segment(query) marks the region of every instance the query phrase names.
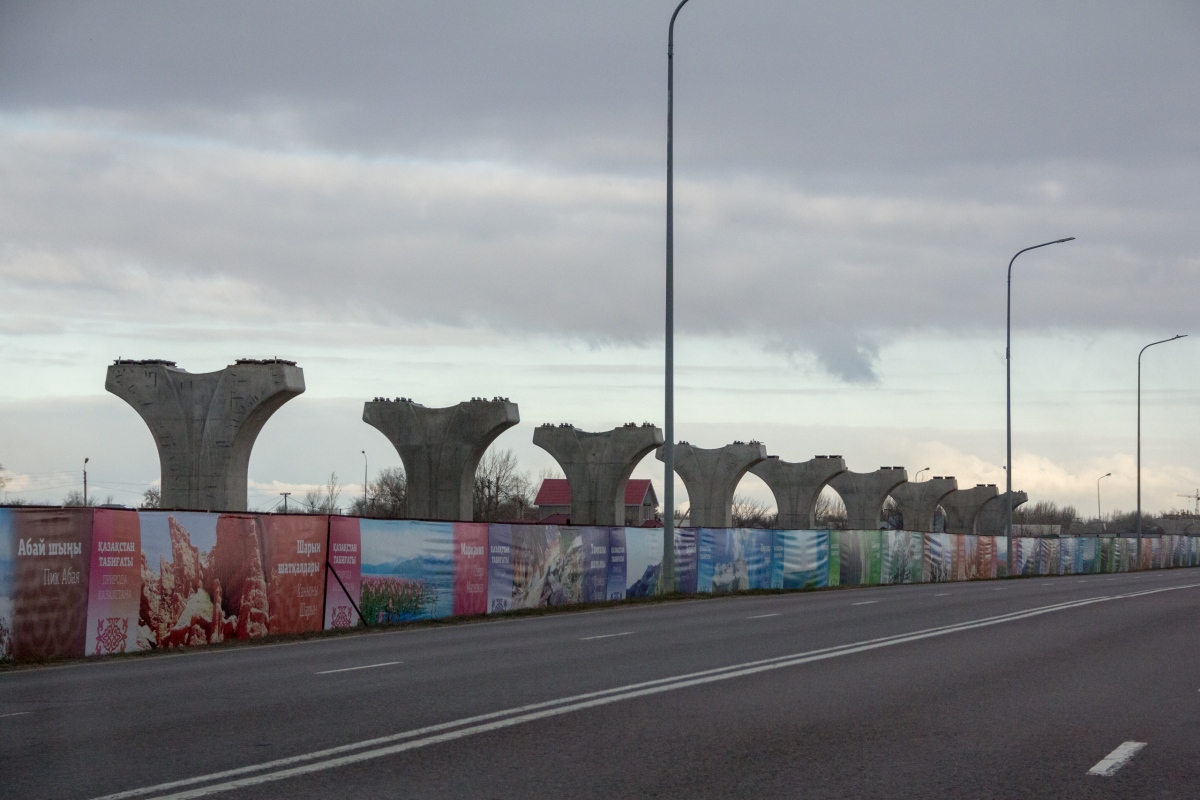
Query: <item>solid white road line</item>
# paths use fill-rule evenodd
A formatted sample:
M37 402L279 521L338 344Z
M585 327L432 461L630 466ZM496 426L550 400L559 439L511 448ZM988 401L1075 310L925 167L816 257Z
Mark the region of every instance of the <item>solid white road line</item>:
M1104 758L1090 769L1087 774L1098 776L1112 776L1127 763L1131 760L1134 755L1147 745L1143 742L1125 741Z
M585 641L617 637L621 636L630 635L634 632L622 632L610 634L600 635L585 637L583 637L579 640Z
M404 662L398 661L386 662L375 664L336 669L316 672L317 675L323 675L339 673L358 670L371 669L400 664Z
M122 800L154 794L157 800L188 800L370 760L418 748L541 719L636 698L780 669L1039 616L1094 604L1189 588L1200 588L1200 583L1139 591L1122 595L1088 598L849 644L685 674L512 708L266 762L106 795L94 800ZM211 784L169 794L160 793L202 783Z
M0 714L0 718L14 717L17 716L28 715L32 713L28 711L24 711L22 712L15 712Z
M853 606L860 606L862 605L878 603L880 601L874 600L864 601L852 603Z
M768 614L764 614L747 617L747 619L760 619L764 618L780 616L780 613L772 613Z

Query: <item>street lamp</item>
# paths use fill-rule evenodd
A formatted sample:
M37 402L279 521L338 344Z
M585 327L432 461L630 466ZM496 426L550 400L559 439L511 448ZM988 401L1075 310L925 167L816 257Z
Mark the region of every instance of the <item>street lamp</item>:
M1017 252L1012 258L1008 266L1006 325L1006 441L1007 463L1006 470L1006 503L1007 507L1006 526L1006 542L1007 546L1008 574L1012 574L1013 566L1012 529L1013 507L1012 484L1012 433L1011 410L1011 285L1012 267L1017 257L1028 251L1055 244L1071 241L1076 237L1068 237L1025 248Z
M1098 519L1100 523L1100 532L1104 533L1104 525L1102 517L1100 495L1100 481L1104 478L1109 477L1113 474L1110 472L1101 476L1097 480L1097 497Z
M676 18L688 0L680 0L670 19L668 40L667 113L666 259L665 282L665 387L664 497L664 510L663 517L664 533L662 567L660 586L668 592L676 589L674 554L674 435L673 336L674 319L673 298L674 281L673 258L673 34Z
M367 510L368 486L368 459L365 450L361 450L364 457L364 473L363 496L363 514L365 515Z
M87 487L87 465L90 459L91 458L85 457L83 464L83 504L86 508L88 504L87 499L88 492Z
M1141 564L1142 538L1141 487L1141 432L1140 428L1141 418L1141 362L1142 354L1150 347L1184 338L1188 335L1177 334L1171 338L1153 342L1145 346L1139 351L1138 362L1137 387L1137 499L1136 526L1138 543L1137 552L1138 563Z
M919 482L919 480L921 473L932 470L928 467L927 467L919 470L915 473L914 478L914 482Z

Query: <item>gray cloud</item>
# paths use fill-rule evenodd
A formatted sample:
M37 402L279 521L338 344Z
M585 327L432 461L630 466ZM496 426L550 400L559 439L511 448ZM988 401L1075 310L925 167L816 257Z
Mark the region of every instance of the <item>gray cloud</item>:
M0 329L23 330L28 320L238 326L289 320L442 326L576 338L594 343L656 341L661 329L662 284L664 25L671 4L629 1L589 6L519 2L350 4L4 4L0 16L0 279L22 316L0 315ZM1004 265L1014 250L1037 241L1075 234L1079 242L1022 258L1014 285L1015 323L1026 330L1183 327L1195 317L1185 287L1200 277L1200 237L1193 222L1200 199L1200 97L1194 90L1200 10L1194 3L1011 5L990 9L952 4L747 3L689 6L678 27L678 323L683 333L720 333L789 344L847 382L873 381L879 343L915 330L974 331L1003 324Z

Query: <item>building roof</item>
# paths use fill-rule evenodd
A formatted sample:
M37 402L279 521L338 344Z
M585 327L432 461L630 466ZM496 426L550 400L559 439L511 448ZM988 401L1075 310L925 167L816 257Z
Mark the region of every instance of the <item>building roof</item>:
M543 479L535 500L535 506L569 506L571 502L571 494L569 482L565 479ZM657 498L654 492L651 479L631 479L627 481L625 493L625 505L639 506L648 501L657 507Z

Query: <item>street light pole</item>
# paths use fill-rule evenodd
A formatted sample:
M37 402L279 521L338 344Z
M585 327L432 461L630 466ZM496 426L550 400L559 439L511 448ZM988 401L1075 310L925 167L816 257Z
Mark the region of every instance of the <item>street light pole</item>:
M674 359L674 319L673 296L674 292L673 239L673 41L674 25L679 12L689 0L680 0L670 19L668 41L667 112L666 261L665 280L665 386L664 498L663 524L664 534L660 589L663 593L676 591L676 575L674 553L674 385L673 377Z
M1101 476L1097 480L1097 497L1098 519L1100 523L1100 532L1104 533L1104 525L1102 517L1100 494L1100 481L1104 478L1109 477L1113 474L1110 472Z
M363 514L365 515L367 510L368 494L368 460L364 449L362 453L364 457L364 473L363 496Z
M1013 510L1012 481L1012 432L1011 409L1011 285L1012 267L1017 257L1028 251L1055 244L1071 241L1076 237L1068 237L1025 248L1017 252L1012 258L1008 266L1006 324L1006 497L1007 513L1006 518L1007 572L1011 577L1013 569L1012 526Z
M1142 355L1149 347L1183 338L1187 336L1178 334L1170 338L1154 342L1145 346L1139 351L1137 371L1137 498L1136 527L1138 544L1137 549L1137 555L1139 566L1141 562L1142 540L1141 484L1141 432L1140 428L1141 418L1141 363Z
M921 473L932 470L931 468L928 467L918 470L914 476L914 482L919 482L920 477Z
M83 463L83 504L86 508L88 504L87 473L87 465L90 459L86 456Z

